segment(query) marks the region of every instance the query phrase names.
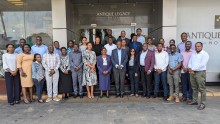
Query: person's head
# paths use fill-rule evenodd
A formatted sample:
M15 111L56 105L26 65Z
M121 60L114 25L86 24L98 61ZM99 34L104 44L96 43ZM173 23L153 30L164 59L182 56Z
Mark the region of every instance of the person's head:
M102 55L106 55L107 51L105 47L103 47L101 51Z
M120 42L122 42L122 47L126 47L127 44L125 39L124 39Z
M74 41L73 40L69 40L68 45L68 47L73 48L74 46Z
M87 44L87 38L86 37L82 37L82 44Z
M14 45L9 43L9 44L6 45L7 54L8 53L14 53Z
M65 47L61 47L61 53L62 55L66 55L67 53L67 49Z
M130 50L130 56L134 55L134 57L136 53L134 48L133 48L131 49Z
M140 29L139 27L136 31L136 33L139 37L141 35L142 31L141 27Z
M185 42L187 41L187 33L183 32L181 35L181 40Z
M145 42L142 46L142 50L145 51L149 50L148 49L148 47L146 43Z
M163 47L163 44L162 43L158 43L157 46L158 53L159 52L161 52Z
M132 38L133 41L137 41L137 35L135 33Z
M133 39L133 37L135 34L136 33L131 33L130 38L131 39Z
M121 37L125 37L126 35L126 33L123 29L121 32Z
M160 38L159 41L159 43L163 44L161 45L163 46L165 42L166 41L162 38Z
M41 55L37 53L35 54L34 55L34 62L37 61L37 62L41 62Z
M97 36L95 39L95 44L97 44L97 45L101 43L101 41L100 37Z
M92 50L92 48L93 44L90 42L87 43L87 48L88 50Z
M54 48L53 45L48 45L48 49L49 53L53 53L54 52Z
M109 37L108 40L108 44L110 44L110 46L113 42L113 41L112 37Z
M201 50L202 52L203 47L203 43L201 42L197 42L195 45L196 52L199 53Z
M21 48L24 44L26 44L26 40L23 38L21 38L19 42Z
M42 43L42 37L41 36L37 36L36 39L36 45L40 46Z
M148 37L147 40L147 44L150 45L154 42L153 41L151 37Z
M54 47L58 49L59 49L60 46L58 41L54 41Z
M176 45L172 44L171 46L170 44L170 49L171 53L175 53L176 51Z
M185 44L185 46L186 50L190 50L192 45L192 42L191 41L187 41Z
M112 34L112 30L110 29L108 29L107 32L110 37Z
M170 45L174 44L175 46L175 40L173 39L172 38L169 42Z
M74 50L75 52L79 51L79 44L74 44Z
M25 53L30 53L31 49L31 46L28 44L24 44L22 48L22 51Z
M118 40L116 44L118 49L120 49L122 44L121 40Z

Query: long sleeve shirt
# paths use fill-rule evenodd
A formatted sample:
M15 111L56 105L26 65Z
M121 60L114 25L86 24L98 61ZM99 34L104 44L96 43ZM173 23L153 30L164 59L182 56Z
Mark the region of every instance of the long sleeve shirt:
M7 73L7 69L11 69L9 70L14 71L17 69L16 63L17 59L17 54L13 53L15 54L4 53L6 54L3 54L2 58L3 60L3 68Z
M73 51L75 52L71 52L69 55L69 59L70 65L71 70L74 71L74 68L78 67L82 69L79 70L82 70L83 63L82 56L82 52L80 51Z
M53 54L47 53L45 55L44 53L42 64L46 71L50 71L51 69L58 70L58 69L60 66L60 58L58 54L56 53L51 53Z
M59 57L62 59L60 59L61 61L60 70L63 72L67 71L65 70L69 71L70 70L69 57L68 55L64 57L63 56Z
M168 64L169 60L169 58L168 53L162 50L160 53L156 51L155 54L155 63L154 68L157 69L161 69L162 71L166 71L167 69Z
M189 61L188 68L190 68L194 71L202 71L206 70L207 62L208 64L209 57L208 53L203 50L198 53L196 52L193 53Z
M43 79L44 77L44 70L42 64L40 64L36 61L32 63L32 78L39 80L39 79Z

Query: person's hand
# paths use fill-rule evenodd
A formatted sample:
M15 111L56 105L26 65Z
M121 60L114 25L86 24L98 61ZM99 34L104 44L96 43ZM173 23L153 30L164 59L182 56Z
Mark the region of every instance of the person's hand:
M156 69L156 72L159 74L163 73L162 72L162 70L160 69Z
M168 72L171 74L173 74L173 70L172 69L168 69Z
M95 70L94 69L90 69L90 71L92 74Z
M68 74L68 70L66 70L65 69L64 74Z
M150 75L151 71L149 69L147 72L147 75Z
M27 74L22 71L21 74L22 77L27 77Z
M13 71L10 72L12 76L16 76L17 72Z
M190 68L189 69L189 73L194 75L195 74L193 70Z
M183 68L183 70L185 73L189 71L188 70L187 68Z
M135 73L135 77L138 77L138 73Z
M128 77L128 73L126 73L126 77Z

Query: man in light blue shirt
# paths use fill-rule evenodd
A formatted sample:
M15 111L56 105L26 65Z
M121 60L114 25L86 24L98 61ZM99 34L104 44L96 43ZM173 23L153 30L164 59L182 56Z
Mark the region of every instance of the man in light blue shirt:
M46 45L42 44L42 38L39 36L37 36L36 39L36 44L31 47L31 52L32 54L36 54L37 53L41 55L42 58L44 54L48 52L48 47Z
M19 46L19 47L16 48L14 52L18 54L22 53L23 51L22 52L22 47L23 47L25 43L26 45L26 41L24 38L20 39Z
M53 45L54 43L54 53L57 53L60 57L61 55L60 45L58 41L54 41Z
M140 28L139 27L136 31L137 37L137 41L141 43L142 45L147 42L145 42L145 37L143 37L141 33L142 33L142 29Z

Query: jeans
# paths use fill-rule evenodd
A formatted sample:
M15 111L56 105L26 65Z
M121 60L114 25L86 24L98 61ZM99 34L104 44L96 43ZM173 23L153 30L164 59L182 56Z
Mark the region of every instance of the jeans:
M38 98L38 100L41 100L42 98L42 93L41 95L42 91L44 85L45 79L44 79L39 82L38 81L37 79L32 78L33 81L36 88L36 94Z
M170 92L170 96L174 96L173 92L174 94L174 85L175 87L175 97L179 98L179 82L180 70L179 69L175 71L174 70L173 74L171 74L168 72L167 76L169 87Z
M128 73L130 81L131 87L131 93L133 94L137 94L138 92L138 88L139 80L138 75L136 78L135 73L136 73L131 66L130 68L129 66L129 70Z
M20 78L19 71L16 76L11 76L11 73L7 72L5 72L5 80L6 84L7 94L8 103L14 103L15 101L19 101L20 99Z
M161 80L163 87L163 92L164 94L163 93L164 97L167 97L168 93L167 84L167 78L166 80L167 76L167 72L165 71L164 71L160 74L158 74L155 70L154 75L155 82L154 89L154 96L158 97L156 96L158 96L159 87L159 83Z
M192 93L193 93L190 80L190 74L188 73L181 73L181 77L182 89L183 96L181 97L186 98L187 98L191 100L192 100Z

